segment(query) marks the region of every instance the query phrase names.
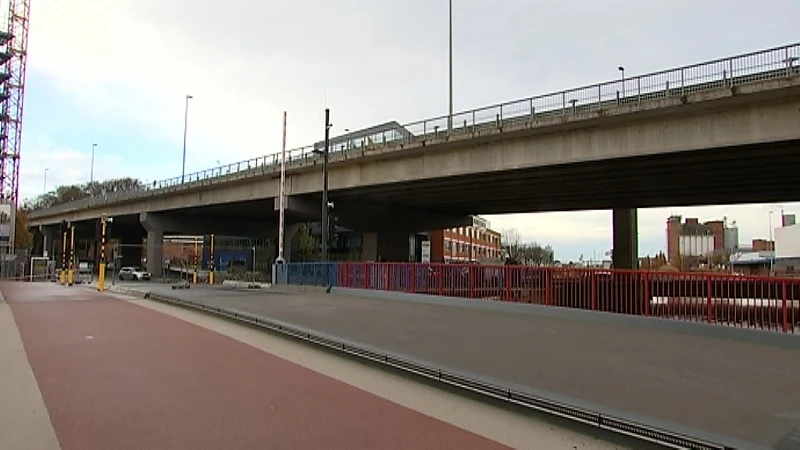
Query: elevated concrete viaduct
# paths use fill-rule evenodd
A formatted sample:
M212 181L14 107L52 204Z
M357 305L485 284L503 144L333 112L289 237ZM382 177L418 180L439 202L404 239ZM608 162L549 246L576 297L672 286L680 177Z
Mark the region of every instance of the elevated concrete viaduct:
M396 240L404 231L460 225L468 214L487 214L604 209L614 210L614 266L622 269L637 266L636 209L643 207L800 201L796 183L796 168L800 162L800 78L797 71L786 71L786 76L755 80L739 85L720 84L717 88L621 103L601 108L575 108L522 120L498 121L495 127L474 127L455 134L429 133L413 141L390 142L380 147L348 150L330 154L330 197L342 222L364 231L382 232ZM274 205L279 191L279 166L265 165L233 174L161 189L126 194L121 198L93 199L34 212L31 217L35 226L67 221L92 220L104 212L113 215L137 215L141 213L202 214L212 210L227 217L258 209L265 228L277 222ZM320 159L311 153L294 158L287 168L287 192L290 216L314 218L313 205L320 205L321 172Z

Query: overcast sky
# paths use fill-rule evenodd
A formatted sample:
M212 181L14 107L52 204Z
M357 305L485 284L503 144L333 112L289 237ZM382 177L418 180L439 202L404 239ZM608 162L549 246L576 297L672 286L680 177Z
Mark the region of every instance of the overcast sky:
M248 0L34 0L32 10L21 183L22 199L42 193L45 168L49 168L48 187L89 180L91 143L97 143L95 179L128 176L151 180L181 175L184 95L193 94L190 106L187 172L280 151L282 110L289 111L288 147L300 147L321 139L325 105L331 108L335 134L392 120L404 123L447 113L447 0L340 0L336 2ZM454 101L456 111L618 78L617 65L624 65L629 76L800 41L800 3L795 0L673 0L667 3L635 0L552 1L538 0L454 0ZM553 246L560 260L587 258L611 248L611 214L607 211L489 217L495 228L517 227L524 238ZM709 220L726 217L739 223L742 242L769 235L769 205L641 210L639 215L640 253L656 253L664 248L666 217L673 213ZM800 212L798 205L788 204L787 212Z

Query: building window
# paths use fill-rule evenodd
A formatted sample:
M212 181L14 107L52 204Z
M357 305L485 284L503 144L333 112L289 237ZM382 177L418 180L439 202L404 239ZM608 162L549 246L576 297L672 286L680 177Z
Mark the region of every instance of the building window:
M444 241L444 246L445 250L451 250L451 241L449 239Z

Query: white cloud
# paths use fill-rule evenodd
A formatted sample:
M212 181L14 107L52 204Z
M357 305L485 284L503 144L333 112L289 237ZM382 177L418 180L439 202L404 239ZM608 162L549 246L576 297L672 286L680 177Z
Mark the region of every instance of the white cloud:
M30 70L42 74L69 97L81 113L125 125L149 140L181 149L184 96L191 93L188 171L279 151L282 110L289 110L289 147L311 144L322 136L323 106L331 106L334 132L365 127L388 120L410 121L446 113L447 101L447 3L412 0L404 2L343 0L339 2L232 0L224 4L203 0L37 0L33 7L29 56ZM791 0L777 0L768 7L743 0L676 1L661 5L621 0L572 3L546 1L504 2L502 8L487 0L455 1L455 109L460 110L617 77L616 65L625 64L630 75L796 41L795 17L800 13L800 5ZM611 212L561 213L492 218L498 228L514 225L525 236L542 242L584 243L602 248L611 237ZM87 178L86 152L61 147L58 136L37 136L36 130L27 131L24 151L47 164L60 161L51 183L77 181ZM675 212L708 220L727 216L740 222L743 240L769 234L766 208L675 208ZM640 211L640 233L643 243L663 242L664 222L670 210ZM23 192L36 192L42 166L28 158L23 165ZM130 173L129 156L102 154L103 164L128 164L129 175L146 177L147 173ZM179 149L172 157L179 168Z

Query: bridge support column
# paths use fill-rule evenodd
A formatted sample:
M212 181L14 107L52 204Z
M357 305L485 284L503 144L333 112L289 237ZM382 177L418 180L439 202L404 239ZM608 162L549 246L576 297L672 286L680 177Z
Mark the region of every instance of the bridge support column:
M411 244L412 234L406 231L392 230L383 230L378 232L364 232L362 238L362 261L401 262L409 262L411 259Z
M153 278L162 278L163 247L164 245L162 230L147 230L146 247L146 268Z
M612 264L615 269L635 270L639 268L638 259L638 217L636 208L618 208L613 210L613 247Z
M55 248L56 241L59 240L59 226L54 226L40 225L39 230L43 237L43 242L41 256L47 256L54 259L56 253Z
M284 230L284 243L283 254L285 262L290 262L292 259L293 239L299 228L299 224L294 223L292 224L286 224ZM276 236L276 243L278 238ZM276 257L277 255L277 248L276 250Z

